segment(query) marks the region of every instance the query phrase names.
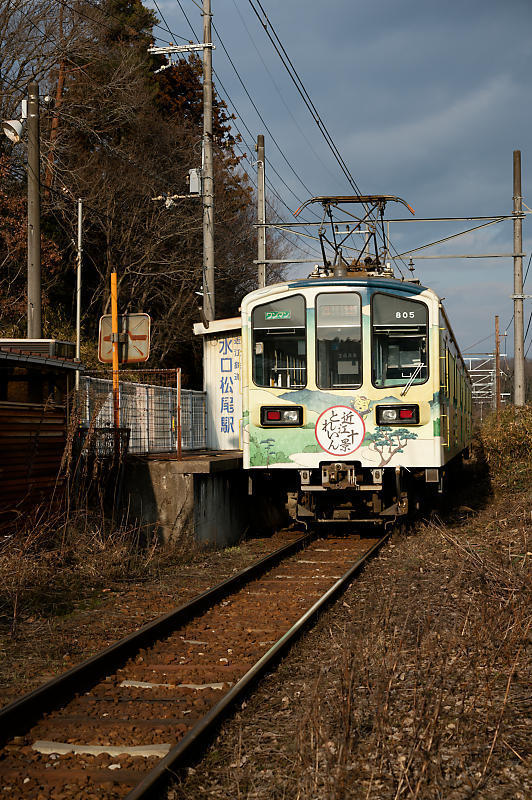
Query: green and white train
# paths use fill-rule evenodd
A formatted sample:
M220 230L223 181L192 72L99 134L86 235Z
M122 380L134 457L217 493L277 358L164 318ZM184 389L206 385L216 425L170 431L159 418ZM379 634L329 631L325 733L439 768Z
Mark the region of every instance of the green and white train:
M367 268L343 272L271 285L248 294L242 302L242 442L245 467L257 492L262 481L272 481L286 493L291 515L302 521L384 521L405 515L431 487L441 491L447 466L469 448L472 428L470 379L442 304L435 292L414 282L391 278L389 270Z

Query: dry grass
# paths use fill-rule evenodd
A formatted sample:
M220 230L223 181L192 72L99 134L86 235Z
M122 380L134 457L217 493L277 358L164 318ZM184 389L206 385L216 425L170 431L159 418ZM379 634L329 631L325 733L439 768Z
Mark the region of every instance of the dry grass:
M41 516L34 525L20 527L16 532L5 536L0 544L0 624L14 629L21 617L36 613L45 615L64 612L72 603L86 596L96 589L108 587L117 581L138 579L150 574L158 567L160 547L157 537L144 535L142 529L111 526L98 512L70 511L67 520L63 515Z
M485 422L480 431L480 437L484 450L486 461L491 473L493 483L498 491L529 491L532 484L532 405L528 405L523 408L516 408L512 406L506 406L497 414L492 414Z
M185 547L188 559L195 549L189 540L164 547L154 526L131 525L117 513L117 499L123 463L108 456L99 456L93 446L95 432L93 426L86 433L83 455L76 445L76 432L79 426L79 416L73 411L60 478L49 502L20 516L10 530L3 530L0 539L0 626L15 632L18 622L29 615L48 616L68 611L74 602L82 600L102 588L108 588L117 582L142 580L154 577L169 564L183 559Z

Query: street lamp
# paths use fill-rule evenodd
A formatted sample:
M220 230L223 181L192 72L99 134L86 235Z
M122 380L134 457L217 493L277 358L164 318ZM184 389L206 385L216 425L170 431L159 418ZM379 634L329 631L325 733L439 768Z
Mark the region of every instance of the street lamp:
M2 125L3 133L8 139L14 143L19 143L21 140L25 122L27 118L27 100L23 99L21 103L21 115L19 119L15 120L3 120Z
M23 122L19 120L5 120L1 122L4 135L14 143L20 142L22 136L23 126Z

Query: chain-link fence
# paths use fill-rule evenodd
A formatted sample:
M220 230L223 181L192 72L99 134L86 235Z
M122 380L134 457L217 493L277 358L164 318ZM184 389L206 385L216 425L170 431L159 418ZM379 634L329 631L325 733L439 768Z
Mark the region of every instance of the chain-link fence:
M148 370L144 371L123 371L124 379L119 382L120 427L130 429L128 452L139 454L173 452L179 453L180 449L195 450L206 448L206 397L204 392L179 389L179 370ZM113 403L112 380L100 377L82 376L80 382L84 426L94 426L100 429L113 426Z

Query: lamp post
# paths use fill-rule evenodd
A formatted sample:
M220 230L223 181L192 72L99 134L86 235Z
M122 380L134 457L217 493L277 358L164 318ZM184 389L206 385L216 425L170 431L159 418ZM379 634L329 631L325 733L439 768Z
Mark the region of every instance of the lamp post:
M39 87L37 82L33 81L28 85L28 162L27 177L28 205L28 300L27 339L40 339L42 335L41 314L41 246L40 223L40 141L39 118Z

